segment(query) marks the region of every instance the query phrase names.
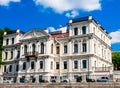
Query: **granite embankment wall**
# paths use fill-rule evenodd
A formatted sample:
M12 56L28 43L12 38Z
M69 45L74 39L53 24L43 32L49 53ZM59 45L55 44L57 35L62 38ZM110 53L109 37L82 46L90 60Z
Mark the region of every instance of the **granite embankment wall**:
M104 83L99 83L95 82L97 83L47 83L35 84L37 83L32 84L28 83L24 84L20 84L14 83L16 84L11 84L3 83L5 84L0 84L0 88L120 88L120 82L114 82L106 83L108 82Z

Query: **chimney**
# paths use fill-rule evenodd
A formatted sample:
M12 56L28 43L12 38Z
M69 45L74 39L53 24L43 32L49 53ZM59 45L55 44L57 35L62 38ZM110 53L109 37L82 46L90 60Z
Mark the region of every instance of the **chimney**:
M7 32L4 32L4 35L7 35Z
M49 33L49 31L47 27L44 31L47 33Z
M92 16L89 16L88 19L91 20L92 20Z
M72 20L69 20L69 23L72 23Z
M16 33L20 33L20 29L18 29L17 28Z

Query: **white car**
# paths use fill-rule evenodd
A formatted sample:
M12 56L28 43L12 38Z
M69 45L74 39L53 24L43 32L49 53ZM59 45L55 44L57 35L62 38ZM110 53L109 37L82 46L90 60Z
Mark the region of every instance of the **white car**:
M3 82L4 83L13 83L13 80L4 79Z

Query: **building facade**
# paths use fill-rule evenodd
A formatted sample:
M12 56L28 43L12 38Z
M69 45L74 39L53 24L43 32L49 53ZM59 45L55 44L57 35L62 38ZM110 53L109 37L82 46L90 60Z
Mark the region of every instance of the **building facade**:
M13 78L14 80L19 82L22 79L32 79L32 82L36 82L38 83L42 81L43 80L50 81L51 77L55 77L56 79L62 77L68 78L71 81L75 81L78 76L86 75L89 77L93 77L93 75L98 76L103 75L107 75L107 76L112 74L113 68L111 58L111 44L110 42L111 38L107 33L92 17L93 16L89 16L87 17L86 17L75 19L70 20L67 26L61 27L60 27L59 31L55 32L48 33L48 32L47 28L46 30L33 29L28 32L24 34L20 33L20 31L18 31L14 34L7 34L5 33L3 37L3 60L4 64L2 67L3 75L4 79L6 77Z

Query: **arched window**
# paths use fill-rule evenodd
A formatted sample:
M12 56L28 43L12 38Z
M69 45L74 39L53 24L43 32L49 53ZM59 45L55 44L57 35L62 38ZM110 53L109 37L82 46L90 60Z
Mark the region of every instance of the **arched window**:
M31 69L34 69L35 67L34 61L32 61L31 64Z
M58 42L56 45L56 54L60 54L60 44Z
M24 54L27 54L27 45L25 45L24 48Z
M35 53L35 47L36 49L35 44L34 45L33 43L32 48L33 53Z
M51 54L53 54L53 44L51 44Z
M78 28L74 28L74 35L78 35Z
M44 54L44 43L41 43L41 54Z
M43 61L40 61L40 69L43 69Z
M24 62L23 65L23 70L27 69L26 68L26 62Z
M83 26L82 29L82 34L86 34L86 26Z

